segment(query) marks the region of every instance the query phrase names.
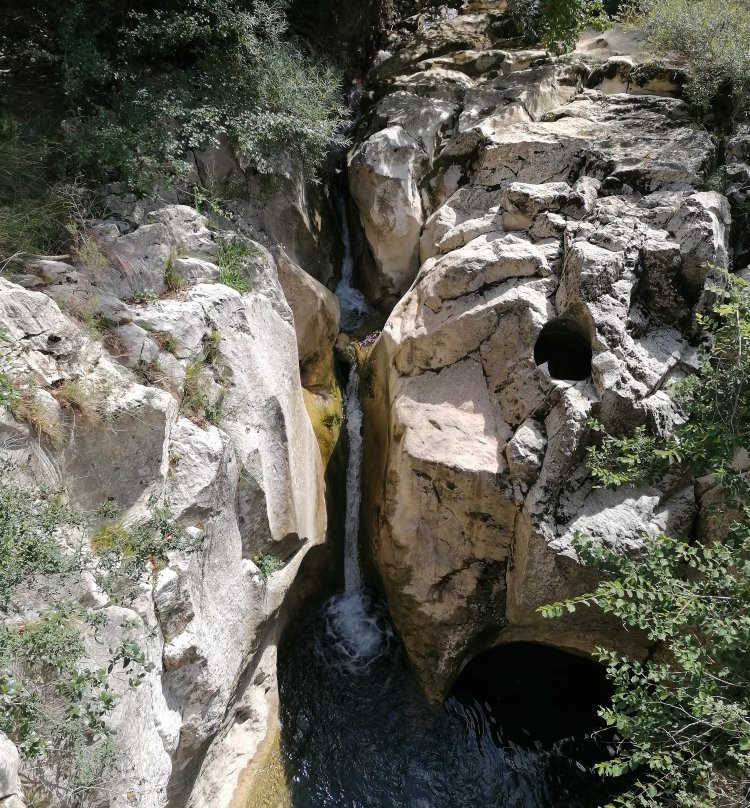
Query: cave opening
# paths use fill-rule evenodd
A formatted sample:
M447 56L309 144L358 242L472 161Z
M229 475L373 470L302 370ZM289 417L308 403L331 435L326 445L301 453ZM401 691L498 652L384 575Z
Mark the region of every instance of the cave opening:
M510 742L528 748L543 747L550 748L566 738L583 741L596 733L606 745L610 740L597 711L611 702L612 686L603 667L592 659L540 644L519 642L496 647L480 654L464 668L453 687L451 696L464 704L480 704L488 716L494 742L499 746ZM588 750L595 756L599 755L598 742Z
M569 317L562 316L546 324L539 335L534 348L535 363L540 366L546 363L551 377L555 379L570 381L580 381L588 378L592 371L592 348L584 330L577 322Z

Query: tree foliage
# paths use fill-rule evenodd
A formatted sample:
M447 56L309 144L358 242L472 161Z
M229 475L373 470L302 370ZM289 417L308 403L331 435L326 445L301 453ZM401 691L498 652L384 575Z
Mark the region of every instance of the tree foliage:
M746 0L641 0L640 5L644 20L649 32L649 44L656 52L676 56L684 60L690 69L691 81L688 89L692 100L697 107L705 111L722 95L726 96L727 108L736 113L746 110L750 101L750 2Z
M672 436L649 435L644 428L631 437L605 436L588 454L594 478L604 485L637 485L668 473L708 475L719 493L717 511L729 528L716 536L709 530L718 522L704 518L709 532L692 540L661 535L646 537L643 552L631 558L579 536L576 544L583 560L600 568L606 576L594 593L544 607L541 613L553 617L592 604L622 620L625 627L644 631L652 650L646 660L632 659L602 648L596 651L616 689L611 706L601 711L604 718L624 738L616 757L599 765L603 774L616 776L635 771L635 786L614 802L624 807L737 808L750 804L750 506L747 475L738 461L750 438L750 284L726 273L724 286L714 290L718 298L712 314L699 318L708 338L699 372L678 385L675 394L687 418Z
M0 35L0 61L5 61L22 82L31 65L45 64L50 83L57 83L63 100L65 147L74 166L95 180L117 178L142 191L188 169L183 158L189 150L206 148L225 135L241 155L243 162L262 171L284 171L295 163L310 173L316 171L331 142L342 142L341 128L345 115L338 72L323 61L307 55L289 36L283 4L258 0L159 0L147 3L142 0L76 0L62 5L36 0L26 14L37 13L38 26L29 26L23 13L5 12L6 28L26 28L31 41L22 48Z
M539 42L557 53L563 53L574 49L578 36L583 28L588 25L599 27L606 23L607 19L602 0L529 0L510 0L508 10L515 22L522 37L529 42Z

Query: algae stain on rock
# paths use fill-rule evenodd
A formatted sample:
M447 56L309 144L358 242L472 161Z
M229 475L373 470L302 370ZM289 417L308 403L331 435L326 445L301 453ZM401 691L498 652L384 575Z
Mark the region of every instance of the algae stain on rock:
M292 804L281 754L280 729L277 721L270 731L267 738L259 752L248 766L242 776L230 808L291 808Z

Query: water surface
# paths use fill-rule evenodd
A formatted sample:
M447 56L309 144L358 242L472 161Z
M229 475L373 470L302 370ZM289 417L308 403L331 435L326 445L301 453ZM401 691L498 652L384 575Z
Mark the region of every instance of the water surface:
M279 679L281 700L282 754L294 808L593 808L604 801L600 778L591 769L606 753L605 743L588 738L586 731L596 719L592 700L579 716L574 705L587 705L586 697L571 698L564 710L545 724L543 715L519 716L520 690L508 690L509 712L503 710L503 681L493 692L491 682L468 681L441 708L433 709L426 703L407 665L383 605L364 589L333 597L323 608L297 624L285 637L279 652ZM565 731L570 718L571 738L552 737ZM564 676L562 667L549 670L550 678ZM538 698L541 709L549 709L550 699ZM544 676L541 672L529 683L537 687ZM589 687L588 681L580 681L583 695ZM553 679L547 694L555 694Z

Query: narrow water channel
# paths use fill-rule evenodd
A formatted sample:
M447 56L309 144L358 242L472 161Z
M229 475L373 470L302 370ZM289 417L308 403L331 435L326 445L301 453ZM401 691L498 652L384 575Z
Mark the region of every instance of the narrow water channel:
M345 590L288 629L279 648L278 668L281 708L281 755L293 808L592 808L606 801L602 782L592 766L607 755L607 741L591 734L600 727L595 709L608 697L603 672L594 663L539 646L512 646L487 652L467 666L446 703L434 709L425 700L409 668L383 601L363 586L358 551L362 444L357 370L353 369L348 380L345 407L348 446L344 564ZM344 328L356 328L369 313L365 298L352 285L352 255L343 205L340 224L344 241L344 263L338 290Z
M605 741L590 737L597 725L596 706L606 695L603 672L593 663L539 646L513 646L493 651L468 667L447 702L435 710L426 703L408 667L382 601L362 587L357 547L361 413L356 391L356 372L352 372L347 392L347 428L349 447L345 557L346 590L289 630L279 650L282 756L294 808L595 808L604 798L602 783L591 767L607 754Z

